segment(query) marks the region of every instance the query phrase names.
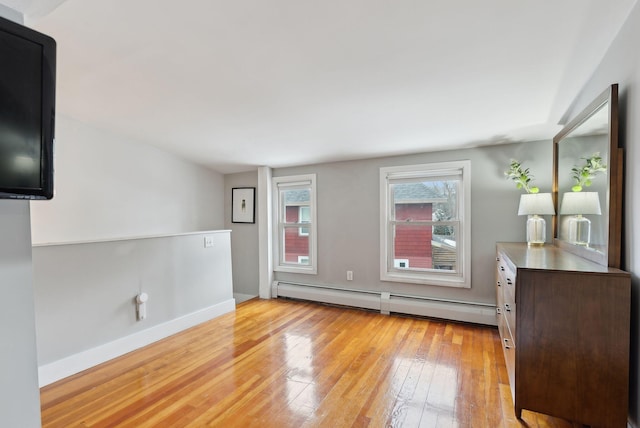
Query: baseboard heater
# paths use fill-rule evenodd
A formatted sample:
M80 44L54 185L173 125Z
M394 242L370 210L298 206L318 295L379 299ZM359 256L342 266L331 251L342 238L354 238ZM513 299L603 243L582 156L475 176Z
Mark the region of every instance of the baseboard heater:
M429 317L496 326L495 306L490 304L476 303L405 295L386 292L346 289L322 285L305 284L281 281L275 281L272 285L272 298L283 297L370 309L379 311L384 314L398 313Z

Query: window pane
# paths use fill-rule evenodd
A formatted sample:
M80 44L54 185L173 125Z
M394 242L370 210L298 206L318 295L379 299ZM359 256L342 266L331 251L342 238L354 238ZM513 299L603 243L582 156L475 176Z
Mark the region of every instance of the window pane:
M418 225L409 223L424 221L440 221L445 222L457 220L457 180L435 180L425 179L421 181L390 183L393 201L393 209L396 222L406 221L408 223L395 225L394 242L394 259L393 266L398 269L416 270L421 269L456 270L456 249L455 226L450 224L432 225Z
M394 250L394 267L404 269L423 268L432 269L432 226L406 225L396 225L395 229Z
M309 189L283 189L281 192L281 201L284 206L285 220L286 223L296 223L300 222L301 206L305 206L308 208L310 204L310 199L311 193Z
M457 206L457 194L458 180L424 180L419 182L391 183L390 188L393 201L394 218L398 221L407 221L425 220L444 221L458 219Z
M394 253L393 268L407 270L434 269L438 270L457 271L456 233L456 226L450 225L422 225L410 224L396 224L394 228Z
M309 235L300 235L298 227L284 226L284 243L282 253L284 262L288 264L309 265L309 256L310 252L309 248Z
M299 222L302 223L309 223L310 221L310 207L308 206L300 206L299 209Z
M299 223L310 223L311 219L311 215L310 208L309 206L300 206L299 209ZM308 236L309 234L309 228L305 227L301 227L300 229L299 227L299 234Z
M433 269L453 271L458 271L457 252L457 241L456 228L453 226L434 226L433 237L432 239ZM447 231L445 235L440 235L438 229L439 228L443 228Z

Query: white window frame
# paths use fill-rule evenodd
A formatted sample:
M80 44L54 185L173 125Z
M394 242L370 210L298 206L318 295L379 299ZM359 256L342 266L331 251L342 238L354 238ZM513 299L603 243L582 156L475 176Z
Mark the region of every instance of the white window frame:
M283 272L311 274L317 274L317 219L316 174L306 174L302 175L277 177L272 177L273 211L274 226L273 229L273 245L274 271ZM282 212L281 207L283 206L280 190L285 188L296 189L303 189L308 188L310 191L310 222L303 225L309 232L308 236L309 242L309 264L303 265L296 263L286 262L282 254L285 224L290 228L293 223L286 224L286 212ZM299 227L299 223L295 223L296 227Z
M471 288L471 208L471 162L467 160L380 168L380 280L387 281L465 288ZM391 225L391 215L392 209L389 182L395 180L404 180L419 179L423 177L441 177L446 178L455 176L461 180L457 197L459 221L459 230L456 239L458 273L451 273L444 271L413 271L394 268L393 251L394 242Z

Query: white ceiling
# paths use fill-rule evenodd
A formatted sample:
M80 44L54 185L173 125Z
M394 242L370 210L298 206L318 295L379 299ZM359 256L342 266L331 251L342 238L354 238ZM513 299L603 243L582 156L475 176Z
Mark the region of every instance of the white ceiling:
M263 164L275 167L549 138L560 128L557 124L606 51L636 0L482 0L231 0L0 0L3 4L25 13L26 24L54 37L58 43L58 113L154 145L224 173L246 171Z

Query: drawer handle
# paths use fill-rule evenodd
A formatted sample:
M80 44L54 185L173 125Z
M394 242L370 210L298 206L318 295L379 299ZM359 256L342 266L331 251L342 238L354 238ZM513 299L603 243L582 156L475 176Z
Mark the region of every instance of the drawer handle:
M504 341L504 345L505 349L512 349L512 345L511 347L510 342L508 338L503 339Z
M497 281L497 286L500 287L501 287L501 282L499 281Z
M507 284L509 285L513 285L512 280L509 278L507 278Z
M504 305L505 309L507 312L511 312L511 308L510 304L506 303Z
M500 260L500 258L498 257L496 257L496 262L499 262Z
M505 269L504 266L500 266L500 271L503 271L504 273Z
M501 308L496 308L496 312L499 316L500 314L501 316L502 312Z

